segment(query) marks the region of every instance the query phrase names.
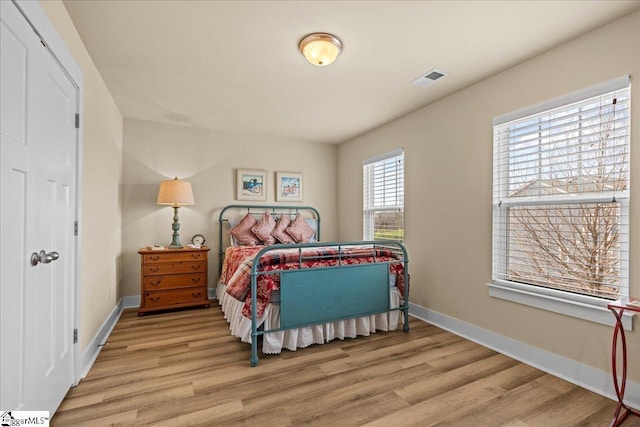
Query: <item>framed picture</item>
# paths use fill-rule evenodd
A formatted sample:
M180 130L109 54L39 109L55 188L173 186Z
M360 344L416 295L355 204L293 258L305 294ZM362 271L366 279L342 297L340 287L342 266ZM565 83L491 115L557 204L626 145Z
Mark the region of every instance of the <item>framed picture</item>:
M303 201L303 177L302 173L284 172L276 172L276 201Z
M236 192L236 200L266 200L266 171L262 170L241 169L237 169Z

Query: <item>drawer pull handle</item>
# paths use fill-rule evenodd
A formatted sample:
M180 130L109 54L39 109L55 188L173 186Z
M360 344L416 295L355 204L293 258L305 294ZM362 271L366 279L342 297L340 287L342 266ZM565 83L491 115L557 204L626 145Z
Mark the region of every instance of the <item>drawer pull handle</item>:
M150 297L151 301L154 302L158 302L160 299L160 297Z
M158 267L154 267L150 268L151 273L152 272L156 272L160 271L160 268Z
M191 257L195 259L196 258L200 258L201 254L197 253L193 253L192 252Z
M195 283L197 283L202 279L199 277L195 278L192 278L192 282Z
M192 293L192 296L195 297L201 297L201 292L195 293L196 292Z
M200 269L201 265L199 264L192 264L192 266L191 266L193 270L197 270Z
M158 255L154 255L150 256L150 259L154 261L159 260L160 258L160 256Z
M153 286L158 286L162 281L162 279L158 279L158 280L154 282L152 281L149 283Z

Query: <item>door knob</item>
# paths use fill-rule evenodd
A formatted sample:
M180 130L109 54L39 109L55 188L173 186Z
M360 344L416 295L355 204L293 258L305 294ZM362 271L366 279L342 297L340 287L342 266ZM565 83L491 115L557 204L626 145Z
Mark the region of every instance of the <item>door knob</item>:
M34 252L31 256L31 266L35 266L39 263L47 264L58 259L60 254L54 251L47 253L43 250L38 253Z

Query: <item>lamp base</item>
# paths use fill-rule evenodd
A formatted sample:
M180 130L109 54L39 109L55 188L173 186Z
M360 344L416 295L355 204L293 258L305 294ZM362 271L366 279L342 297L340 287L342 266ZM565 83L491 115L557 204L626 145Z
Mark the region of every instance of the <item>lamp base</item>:
M179 206L173 206L174 212L173 222L172 227L173 230L172 241L167 248L172 249L179 249L183 248L179 240L179 234L178 232L180 228L178 213Z

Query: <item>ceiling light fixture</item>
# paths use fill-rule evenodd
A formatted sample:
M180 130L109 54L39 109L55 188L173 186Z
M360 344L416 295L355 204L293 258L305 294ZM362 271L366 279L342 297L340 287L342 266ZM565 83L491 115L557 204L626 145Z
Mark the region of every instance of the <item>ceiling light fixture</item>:
M299 50L311 64L318 66L327 66L334 62L341 52L342 48L342 43L337 37L327 33L311 33L302 38L299 43Z

